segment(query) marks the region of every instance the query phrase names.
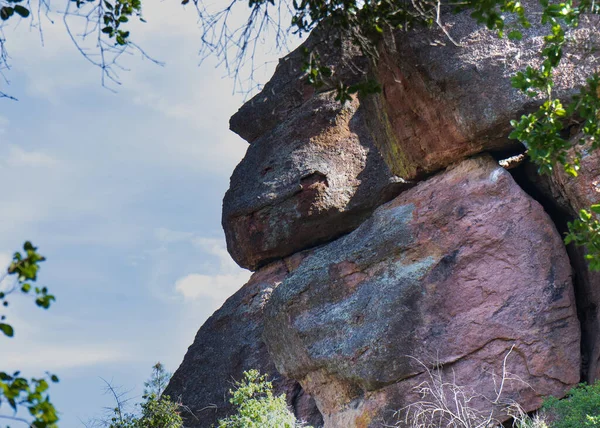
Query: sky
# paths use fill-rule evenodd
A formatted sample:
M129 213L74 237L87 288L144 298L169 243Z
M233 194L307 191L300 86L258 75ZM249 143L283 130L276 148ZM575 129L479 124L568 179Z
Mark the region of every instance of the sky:
M12 68L7 74L11 85L2 87L19 101L0 100L0 265L7 266L12 253L30 239L48 259L41 267L38 284L47 286L58 299L48 311L38 309L30 298L14 294L5 315L15 329L14 339L0 338L0 369L8 371L20 369L25 377L40 376L47 370L60 376L60 383L51 387L51 398L61 413L61 428L79 427L102 414L102 407L111 405L103 379L126 389L135 400L154 363L160 361L172 372L178 367L202 322L249 278L250 273L236 266L227 253L220 221L221 202L233 169L245 153L248 144L228 130L228 119L244 101L244 95L233 94L233 82L212 58L199 66L200 35L194 10L171 2L147 1L143 10L147 23L135 28L135 41L152 56L166 63L163 68L139 57L123 58L128 71L120 74L122 84L109 90L100 85L100 71L85 61L70 41L59 18L44 23L44 46L37 31L23 24L5 32ZM272 72L274 62L269 62L256 77L264 82ZM261 62L274 59L272 54L261 56Z

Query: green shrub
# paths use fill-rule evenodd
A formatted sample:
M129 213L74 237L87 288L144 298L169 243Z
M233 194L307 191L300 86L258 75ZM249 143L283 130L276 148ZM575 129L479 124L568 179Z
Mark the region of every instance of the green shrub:
M562 400L552 397L548 398L544 403L543 409L552 416L551 428L569 428L600 427L600 382L598 381L592 385L581 384L569 391L566 398Z
M268 381L265 375L261 375L257 370L244 371L244 379L240 382L236 382L235 389L229 391L232 396L230 401L237 409L237 413L219 421L218 428L293 428L303 426L296 419L294 415L287 407L285 395L275 397L272 391L272 383Z
M130 414L126 409L128 400L123 398L123 394L116 391L114 387L107 382L107 391L111 393L115 400L115 407L112 411L109 420L99 421L93 425L108 428L183 428L183 421L180 413L183 407L178 403L171 401L169 397L162 394L171 376L171 374L165 370L164 366L159 362L154 365L151 377L144 384L144 389L143 402L138 404L140 410Z

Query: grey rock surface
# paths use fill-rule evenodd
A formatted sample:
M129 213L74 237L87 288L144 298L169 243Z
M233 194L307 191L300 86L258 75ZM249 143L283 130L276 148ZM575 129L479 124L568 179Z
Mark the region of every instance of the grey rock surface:
M343 107L328 92L314 97L299 109L285 122L254 142L232 175L230 188L224 197L222 222L227 240L227 247L234 260L242 266L253 270L269 262L333 239L355 228L380 204L392 198L408 185L392 175L373 144L373 138L364 120L364 112L357 99Z
M265 310L264 340L279 372L298 381L314 397L328 427L378 427L393 411L404 407L414 385L412 379L422 379L423 366L416 361L442 364L445 370L459 369L465 385L491 397L494 382L484 383L478 374L482 367L497 367L513 345L518 357L510 368L524 380L506 385L506 396L517 397L526 410L537 409L545 395L561 396L579 381L579 324L576 313L569 260L559 234L541 206L522 191L509 174L488 157L467 160L423 182L376 210L372 217L348 235L305 254L297 269L287 276L273 294Z
M233 388L233 382L242 380L244 370L256 369L273 380L275 395L285 393L290 406L300 420L305 420L315 427L322 426L322 418L312 398L306 394L298 383L284 377L276 370L261 338L263 327L263 309L273 290L289 272L283 261L266 267L252 276L248 283L226 301L224 305L211 316L198 332L193 344L189 348L182 363L173 376L165 392L172 400L179 401L192 412L182 412L186 428L209 428L216 424L218 420L232 413L234 409L230 403L228 391Z

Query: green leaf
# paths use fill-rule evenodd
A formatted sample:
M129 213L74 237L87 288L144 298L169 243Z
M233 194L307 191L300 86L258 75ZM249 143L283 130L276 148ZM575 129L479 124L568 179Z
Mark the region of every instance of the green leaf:
M600 214L600 204L593 204L595 205L591 205L590 210L597 214Z
M580 217L580 218L585 221L589 221L591 218L592 217L590 213L583 209L579 211Z
M0 331L1 331L8 337L13 337L14 335L14 330L12 326L8 324L4 323L0 323Z

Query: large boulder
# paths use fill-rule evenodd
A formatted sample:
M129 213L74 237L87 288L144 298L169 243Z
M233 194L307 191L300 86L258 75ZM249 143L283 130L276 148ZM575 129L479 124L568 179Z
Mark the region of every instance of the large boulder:
M374 145L372 136L364 120L365 111L356 99L342 107L329 92L316 96L292 113L289 119L253 143L231 177L231 184L223 203L223 222L228 250L236 262L242 266L253 270L269 262L333 239L357 227L376 207L399 193L408 184L391 174Z
M534 24L520 42L499 38L464 13L443 15L445 30L457 42L456 46L440 28L415 30L385 38L377 66L369 70L369 63L351 43L336 32L321 29L309 38L306 43L283 59L265 89L246 104L231 119L231 128L252 143L246 155L233 174L223 207L223 222L229 251L239 265L253 270L271 261L331 240L356 228L374 208L397 194L403 187L397 184L421 179L455 162L479 152L511 147L515 142L507 139L510 120L538 105L541 100L525 97L510 85L510 75L529 64L536 65L547 28ZM335 73L331 81L355 82L374 75L382 85L383 93L355 100L342 108L334 99L330 85L315 91L301 80L304 47L317 50L325 64L331 65ZM594 67L595 54L581 55L573 47L557 71L555 93L567 98ZM599 26L585 20L571 35L575 39L583 33L592 41L600 32ZM524 3L535 12L537 1L529 0Z
M443 28L419 29L409 32L397 32L394 37L386 38L375 75L384 88L381 94L367 99L369 110L372 114L371 128L385 130L377 141L380 150L391 170L400 177L410 179L438 170L460 159L485 151L509 147L510 120L515 119L539 106L541 98L531 99L511 86L511 76L528 66L538 67L541 62L540 52L550 28L539 24L541 12L538 0L527 0L522 2L528 11L533 24L530 29L523 29L524 36L520 42L501 38L471 18L469 11L456 14L449 13L442 16ZM573 95L595 69L599 58L600 36L600 20L594 16L585 16L579 27L569 31L566 52L556 72L553 96L566 99ZM516 25L515 18L508 16L506 26Z
M184 405L191 411L182 413L187 428L210 428L220 419L234 412L233 406L229 402L229 391L233 386L233 381L242 379L244 370L257 369L274 381L274 393L279 394L285 393L289 404L299 419L304 420L317 427L322 425L322 418L312 398L306 394L298 383L282 376L276 370L261 338L263 330L263 309L272 292L289 272L284 262L278 262L263 269L253 275L247 284L226 301L224 305L210 317L198 332L193 344L189 348L182 363L173 376L164 393Z
M376 210L370 218L351 233L331 243L304 253L298 267L275 289L265 309L264 340L279 372L300 382L315 399L328 427L378 427L414 399L413 388L428 378L426 367L441 366L444 374L454 377L454 381L491 399L496 389L490 372L501 373L505 356L513 349L504 367L512 374L503 387L503 398L518 400L527 411L538 408L544 395L561 396L579 381L580 335L571 280L571 268L563 243L548 215L489 156L466 160L421 183ZM471 403L481 410L494 408L492 402L478 399Z

